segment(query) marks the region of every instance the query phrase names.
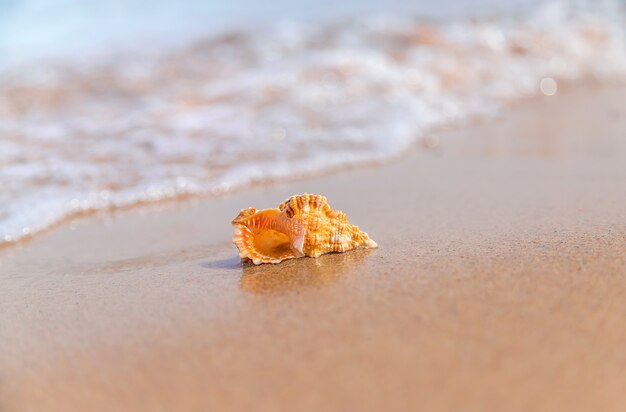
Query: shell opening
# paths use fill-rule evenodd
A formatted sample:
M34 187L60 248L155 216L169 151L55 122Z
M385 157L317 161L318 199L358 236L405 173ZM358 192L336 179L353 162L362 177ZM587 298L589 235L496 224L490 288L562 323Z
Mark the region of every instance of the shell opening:
M283 260L297 257L291 245L291 241L288 235L275 228L274 221L275 214L272 210L255 214L251 218L234 221L235 227L233 241L238 248L240 257L252 260L255 264L264 263L277 263Z
M295 257L291 249L291 243L288 236L278 231L270 229L253 229L252 243L257 252L262 255L271 258L284 259L288 257Z

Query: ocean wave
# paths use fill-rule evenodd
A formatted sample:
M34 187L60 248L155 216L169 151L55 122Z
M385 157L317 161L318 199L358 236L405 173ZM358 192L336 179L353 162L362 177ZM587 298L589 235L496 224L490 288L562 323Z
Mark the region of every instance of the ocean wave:
M433 22L405 16L389 15L332 24L282 24L271 30L233 33L215 38L199 39L164 53L124 54L123 49L91 64L52 63L3 68L0 77L0 242L14 242L77 213L168 199L187 194L216 194L257 182L316 173L333 168L384 160L402 153L435 128L478 116L493 116L505 108L509 102L539 93L554 94L559 82L591 77L599 80L626 78L626 53L624 19L617 7L592 7L561 1L545 3L523 15Z

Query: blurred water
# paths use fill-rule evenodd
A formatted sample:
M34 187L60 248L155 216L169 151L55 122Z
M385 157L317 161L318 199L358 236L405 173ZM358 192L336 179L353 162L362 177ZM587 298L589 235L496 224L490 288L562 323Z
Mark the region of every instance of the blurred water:
M96 55L111 48L160 48L180 44L202 35L218 34L227 30L233 30L266 28L283 21L295 21L313 23L371 15L375 13L409 13L423 17L434 18L502 13L526 9L538 3L538 0L443 0L423 2L413 2L405 0L359 0L338 1L330 0L277 0L267 1L245 0L232 0L227 2L214 0L189 0L183 1L153 0L0 0L0 63L44 56L82 57Z
M263 7L239 0L225 6L210 2L169 3L142 0L81 2L77 0L6 2L0 3L0 45L4 66L0 71L0 241L10 242L40 230L74 213L172 198L184 194L220 193L248 184L320 172L333 168L387 159L406 150L430 130L472 117L496 115L508 102L541 92L552 95L560 83L590 77L600 80L626 78L626 49L620 4L614 1L591 2L520 2L507 9L495 1L470 3L477 18L468 18L468 3L443 1L438 7L423 6L416 16L405 11L403 1L381 13L374 2L320 7L274 3Z

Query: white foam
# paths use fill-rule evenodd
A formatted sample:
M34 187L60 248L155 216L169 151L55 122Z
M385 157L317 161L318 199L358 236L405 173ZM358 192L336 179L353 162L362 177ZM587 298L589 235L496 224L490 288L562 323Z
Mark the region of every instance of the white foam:
M431 129L473 117L496 115L509 101L538 93L547 78L552 91L562 80L626 78L626 51L622 16L612 8L580 8L568 2L551 2L523 16L476 20L460 19L439 23L421 21L405 16L378 16L342 24L290 25L268 31L245 33L177 48L165 54L115 56L113 61L87 67L57 64L3 69L0 80L0 243L34 233L76 212L160 200L183 194L219 193L256 182L314 173L336 167L386 159L402 152Z

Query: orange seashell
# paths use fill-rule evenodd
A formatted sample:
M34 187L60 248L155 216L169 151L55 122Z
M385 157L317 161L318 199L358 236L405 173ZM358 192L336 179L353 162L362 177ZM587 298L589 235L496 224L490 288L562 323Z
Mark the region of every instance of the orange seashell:
M278 263L284 260L304 256L317 257L325 253L345 251L358 248L376 248L377 244L367 234L348 222L344 213L332 210L324 196L304 194L291 197L276 208L260 210L253 208L243 209L232 222L234 229L233 243L237 246L241 259L250 259L254 264L269 263Z

